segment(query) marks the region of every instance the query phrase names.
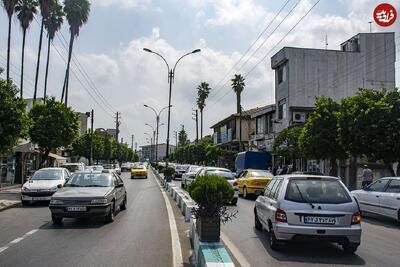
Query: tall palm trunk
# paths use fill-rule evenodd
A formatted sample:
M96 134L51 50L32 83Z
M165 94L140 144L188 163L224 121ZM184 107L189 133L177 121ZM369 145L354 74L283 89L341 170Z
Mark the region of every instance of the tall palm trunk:
M66 73L64 83L61 100L62 99L63 100L65 95L65 105L68 105L68 91L69 81L70 65L72 54L73 47L74 41L74 35L72 32L70 38L69 53L68 57Z
M237 103L237 113L240 113L241 111L241 96L239 92L236 93Z
M23 29L23 33L22 48L22 53L21 66L21 70L20 87L20 94L21 100L23 97L23 93L24 75L24 59L25 49L26 33L26 29Z
M45 74L44 91L44 101L46 100L47 92L47 85L49 69L50 54L51 50L51 40L49 36L48 40L47 55L46 70Z
M200 113L201 117L201 124L200 127L201 125L200 134L200 140L202 140L203 136L203 109L200 110L201 115Z
M35 102L36 100L38 84L39 73L40 67L40 62L42 43L44 27L44 17L42 17L41 27L39 41L38 55L36 69L35 84L33 100Z
M9 82L10 78L10 58L11 40L11 36L12 20L12 16L9 16L8 34L8 40L7 57L7 68L6 73L7 79Z
M240 92L238 92L236 93L237 99L237 113L239 113L239 151L242 151L242 115L241 100L241 96Z

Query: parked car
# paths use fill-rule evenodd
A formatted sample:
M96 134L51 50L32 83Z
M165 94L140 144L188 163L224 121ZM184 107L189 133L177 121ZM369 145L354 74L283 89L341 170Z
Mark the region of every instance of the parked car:
M63 218L101 217L105 217L107 222L112 222L114 218L117 209L125 210L127 206L127 193L122 179L115 173L104 173L83 171L75 173L69 180L62 189L58 191L52 196L49 207L50 208L52 220L54 224L60 224Z
M182 178L183 174L187 172L188 168L188 166L182 165L177 165L175 168L175 172L172 178L174 180L176 180L178 178Z
M71 174L72 174L76 171L84 171L85 169L85 164L83 163L66 163L60 166L60 167L68 169Z
M195 177L195 179L196 179L202 176L209 175L216 175L225 178L232 186L234 191L234 195L230 203L230 204L235 205L237 204L238 198L238 185L236 181L235 177L232 172L228 169L215 167L201 167L198 171Z
M350 193L342 182L337 177L302 175L284 175L286 176L275 177L268 185L264 194L259 196L256 201L254 210L255 220L255 228L259 230L266 229L269 233L269 244L272 249L280 249L287 242L293 240L314 240L318 242L325 241L339 243L347 253L354 253L360 244L361 240L361 216L356 200L351 197Z
M247 169L240 173L237 177L239 196L244 196L242 197L247 198L251 195L258 195L263 194L266 187L271 180L275 176L271 172L262 170Z
M63 168L44 168L35 172L31 178L26 182L23 185L21 189L21 202L24 206L28 205L33 201L50 201L52 195L60 188L64 185L69 178L71 174L67 169Z
M94 165L92 166L87 166L86 165L85 170L89 171L100 172L104 169L103 166L99 165Z
M146 178L147 180L147 168L143 165L138 165L133 167L132 166L131 173L131 179L140 178Z
M376 214L395 219L400 222L400 177L386 177L378 180L366 187L360 190L356 190L351 192L358 202L362 212L367 212Z
M130 172L132 167L133 163L125 162L127 163L122 163L121 166L121 171L124 172Z
M121 171L122 172L119 164L113 164L113 167L117 174L120 175L121 175Z
M181 187L184 188L186 188L194 179L198 170L200 169L200 167L195 165L190 165L187 171L187 172L182 175L181 183Z

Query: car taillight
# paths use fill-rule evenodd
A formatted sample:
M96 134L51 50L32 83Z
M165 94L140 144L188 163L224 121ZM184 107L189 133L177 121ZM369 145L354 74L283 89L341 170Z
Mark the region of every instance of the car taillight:
M233 186L238 186L238 185L237 181L234 181L233 184Z
M360 212L355 212L357 213L353 213L355 214L353 215L351 224L353 225L358 224L360 224L361 220L361 216Z
M277 209L275 215L275 220L278 222L287 222L287 217L285 211L281 210L282 209Z

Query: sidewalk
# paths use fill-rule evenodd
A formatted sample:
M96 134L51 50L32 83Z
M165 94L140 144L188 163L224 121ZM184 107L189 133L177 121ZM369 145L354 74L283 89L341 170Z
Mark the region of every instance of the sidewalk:
M1 188L0 193L0 212L6 209L15 207L20 205L21 204L20 199L21 185L15 185L13 186L5 187Z

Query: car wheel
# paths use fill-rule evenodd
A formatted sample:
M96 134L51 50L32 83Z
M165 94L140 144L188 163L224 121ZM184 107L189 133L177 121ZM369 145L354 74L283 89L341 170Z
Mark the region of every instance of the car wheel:
M398 222L400 222L400 208L398 211Z
M239 198L234 198L231 202L232 205L237 205L238 199Z
M277 240L273 230L272 227L269 231L268 236L269 246L270 244L271 249L276 250L280 250L282 248L283 244L283 243Z
M352 243L348 242L347 242L343 244L342 247L345 253L350 254L354 254L358 248L359 244Z
M248 199L249 195L248 197L248 192L246 187L244 187L243 190L243 198Z
M127 196L125 195L124 199L121 205L120 206L120 210L126 210L127 206Z
M131 174L131 179L135 179L136 178L132 175Z
M255 229L260 231L264 228L263 227L260 221L259 220L256 210L254 215L255 221Z
M115 211L115 204L114 200L111 204L109 213L106 217L106 221L109 223L113 222L114 221Z
M30 205L30 201L22 200L21 201L22 205L25 206L29 206Z
M58 225L62 223L62 217L58 217L52 214L52 221L54 225Z

